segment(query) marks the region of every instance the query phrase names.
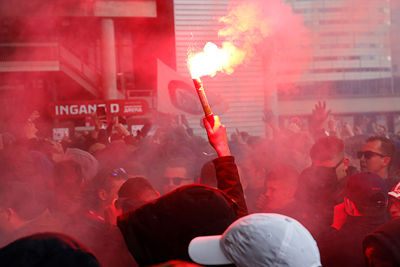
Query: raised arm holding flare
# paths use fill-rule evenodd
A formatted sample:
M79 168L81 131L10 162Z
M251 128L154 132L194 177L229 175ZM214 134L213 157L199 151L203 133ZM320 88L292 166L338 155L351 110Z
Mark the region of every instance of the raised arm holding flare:
M213 126L210 122L210 116L203 119L204 124L206 129L209 141L218 154L218 158L214 159L213 161L216 171L217 183L217 187L231 198L237 205L236 213L239 217L246 216L248 212L240 179L237 167L235 163L234 158L231 154L228 144L228 140L225 125L221 124L219 117L215 115L211 115L212 117Z

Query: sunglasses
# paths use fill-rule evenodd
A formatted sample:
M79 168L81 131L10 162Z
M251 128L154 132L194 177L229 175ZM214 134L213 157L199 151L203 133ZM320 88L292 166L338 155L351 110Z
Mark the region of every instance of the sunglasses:
M376 152L370 151L358 151L357 153L357 157L360 159L364 156L367 160L372 158L374 156L387 157L384 155Z
M184 181L193 181L193 179L191 178L174 177L173 178L172 178L169 177L165 179L173 180L172 181L174 185L179 185Z

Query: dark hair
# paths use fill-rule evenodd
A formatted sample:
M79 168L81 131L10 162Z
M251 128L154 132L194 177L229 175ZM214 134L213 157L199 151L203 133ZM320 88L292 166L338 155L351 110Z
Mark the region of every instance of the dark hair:
M80 184L83 180L83 176L82 169L80 165L74 161L70 160L65 161L57 162L54 166L54 171L55 175L54 180L56 185L57 185L61 184L63 179L69 179L70 177L71 172L75 173L77 175L78 179L76 182Z
M366 142L369 142L380 141L380 149L383 155L390 157L390 161L388 166L389 176L396 176L396 175L398 171L398 163L400 159L398 154L397 153L396 144L391 140L383 136L372 136L367 139Z
M118 199L116 203L123 211L124 214L129 211L137 208L143 204L147 202L143 197L143 195L149 192L157 196L157 192L146 178L138 176L139 177L132 177L130 178L122 184L118 192Z
M177 157L175 158L171 158L167 161L165 166L165 170L168 168L182 168L186 169L186 170L188 177L185 178L194 178L195 175L194 166L192 162L186 158L181 157Z
M113 175L114 171L106 170L102 170L88 183L83 191L87 196L86 201L88 202L85 204L91 207L97 207L99 204L98 194L99 190L103 190L108 193L110 192L114 185L114 183L122 180L126 180L128 179L128 175L127 174L123 175Z
M168 167L183 167L187 169L189 168L190 164L188 160L186 158L182 157L174 157L176 158L171 158L167 160L166 165Z
M208 161L202 166L200 174L200 179L199 183L205 185L213 187L217 187L217 180L215 166L213 162L212 161Z
M310 156L313 161L317 160L318 161L325 161L330 160L334 158L340 153L344 152L344 142L340 139L336 137L330 136L326 136L328 137L323 137L318 139L314 145L312 147L310 151Z
M127 172L123 173L124 171L122 168L118 168L114 170L104 170L98 173L94 178L92 182L92 186L98 191L98 190L103 189L107 192L108 192L112 189L114 182L122 180L126 180L129 178ZM121 170L119 169L123 170L119 175L119 170Z

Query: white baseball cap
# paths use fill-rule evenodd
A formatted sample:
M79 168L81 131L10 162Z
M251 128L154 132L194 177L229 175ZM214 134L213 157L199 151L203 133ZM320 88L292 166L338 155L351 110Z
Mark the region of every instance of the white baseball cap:
M234 264L237 266L283 266L304 267L321 266L319 250L315 241L307 229L302 226L299 222L289 217L283 215L270 213L256 213L241 218L232 223L222 235L197 237L192 240L189 245L189 255L194 262L205 265L215 265Z

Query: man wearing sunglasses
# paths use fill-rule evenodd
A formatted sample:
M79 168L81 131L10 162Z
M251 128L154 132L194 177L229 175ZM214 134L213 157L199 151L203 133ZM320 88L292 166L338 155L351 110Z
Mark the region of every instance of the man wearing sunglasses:
M184 185L193 184L194 180L193 176L191 172L191 163L187 160L183 158L175 158L167 161L167 166L164 172L163 181L163 193L167 193L179 187Z
M361 151L358 152L357 155L360 160L360 165L361 171L369 171L375 173L379 175L385 180L389 190L392 188L399 182L399 178L391 177L390 170L392 160L396 152L396 148L394 143L389 139L379 136L373 136L368 139L364 145Z

